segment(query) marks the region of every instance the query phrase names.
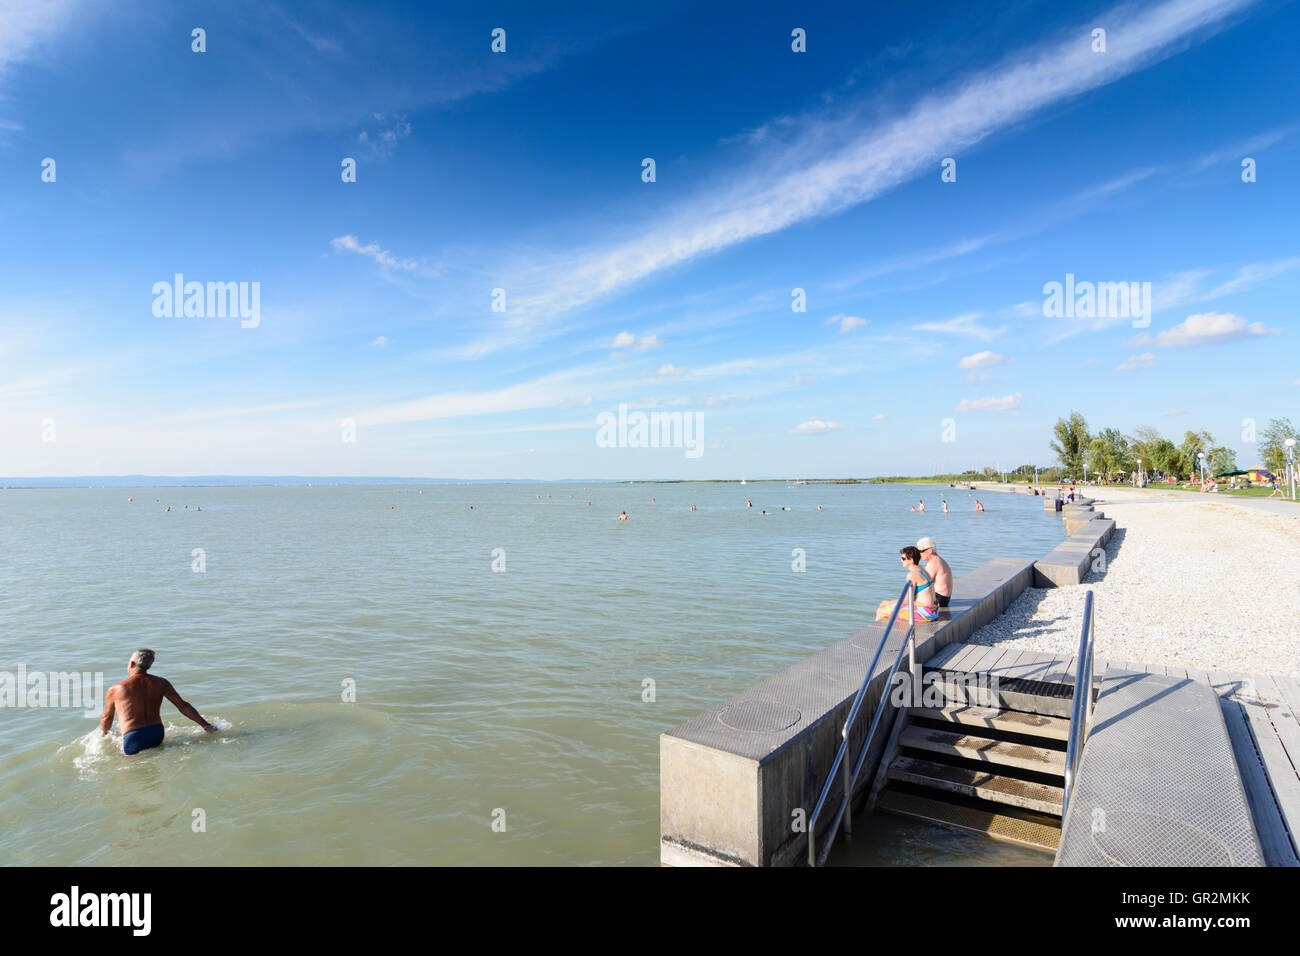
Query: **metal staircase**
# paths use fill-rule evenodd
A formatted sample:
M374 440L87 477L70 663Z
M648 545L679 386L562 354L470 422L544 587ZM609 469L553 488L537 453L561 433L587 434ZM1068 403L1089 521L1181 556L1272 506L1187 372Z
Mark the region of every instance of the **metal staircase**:
M945 698L940 706L913 706L900 715L883 761L888 763L873 785L872 802L876 809L954 827L1053 852L1058 848L1062 821L1088 729L1094 699L1092 673L1092 592L1087 592L1078 660L1083 663L1074 686L1011 679L995 689L982 688L978 700L971 700L965 684L949 680L942 670L933 671ZM1076 686L1089 690L1075 694Z
M1059 841L1064 795L1065 748L1070 723L1065 718L997 707L987 707L950 701L941 707L911 707L902 718L896 753L886 769L875 804L877 809L956 827L1054 852Z

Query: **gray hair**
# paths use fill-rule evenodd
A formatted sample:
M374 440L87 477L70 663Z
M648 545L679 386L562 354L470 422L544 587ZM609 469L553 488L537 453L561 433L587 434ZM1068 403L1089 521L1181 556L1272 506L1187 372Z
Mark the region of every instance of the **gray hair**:
M141 669L147 671L153 664L155 657L155 652L150 649L138 649L131 656L130 661L135 664Z

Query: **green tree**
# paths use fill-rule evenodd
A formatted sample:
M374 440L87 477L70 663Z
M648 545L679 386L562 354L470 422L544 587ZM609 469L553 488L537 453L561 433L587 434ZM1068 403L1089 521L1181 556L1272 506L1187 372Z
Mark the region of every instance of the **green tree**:
M1156 471L1163 475L1173 475L1179 472L1180 458L1178 448L1168 439L1162 437L1148 448L1147 453L1150 457L1150 464L1147 469ZM1144 456L1143 461L1149 460Z
M1216 445L1214 437L1207 431L1197 432L1187 431L1182 444L1178 449L1180 468L1188 474L1199 474L1200 467L1198 453L1204 453L1206 473L1212 475L1236 469L1236 456L1234 451L1223 446Z
M1051 450L1057 455L1058 459L1068 476L1073 477L1082 475L1084 459L1091 439L1086 421L1078 412L1072 411L1068 419L1059 419L1054 428L1055 441L1050 443Z
M1230 449L1222 446L1216 446L1206 450L1206 458L1207 466L1211 474L1219 474L1229 471L1236 470L1236 453Z
M1185 433L1183 441L1178 448L1179 462L1179 471L1183 474L1190 474L1199 476L1200 472L1199 454L1207 452L1208 447L1213 444L1213 437L1207 432L1196 433L1188 429Z
M1298 438L1296 429L1288 419L1284 418L1271 419L1261 438L1259 449L1263 465L1276 474L1280 474L1285 467L1286 456L1284 443L1286 438Z
M1158 430L1151 426L1138 426L1129 440L1129 447L1134 459L1142 459L1145 469L1152 470L1154 463L1155 449L1163 439Z
M1146 472L1157 472L1163 475L1173 474L1182 471L1179 450L1170 440L1161 436L1156 428L1149 426L1138 426L1129 442L1130 457L1135 461L1140 460L1142 469Z
M1133 461L1130 454L1128 438L1115 428L1106 428L1090 441L1087 451L1088 462L1091 469L1109 480L1116 471L1126 470Z

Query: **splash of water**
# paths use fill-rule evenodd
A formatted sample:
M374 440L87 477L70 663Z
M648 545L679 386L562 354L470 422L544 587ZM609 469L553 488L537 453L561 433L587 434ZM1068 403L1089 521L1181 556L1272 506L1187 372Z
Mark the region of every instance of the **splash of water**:
M84 779L94 776L102 769L106 769L115 758L122 756L122 735L114 727L106 736L96 729L78 737L68 744L59 748L59 756L70 750L76 753L71 762ZM181 725L165 723L165 742L179 743L204 733L201 729L191 724ZM233 722L214 716L209 722L220 731L233 730Z

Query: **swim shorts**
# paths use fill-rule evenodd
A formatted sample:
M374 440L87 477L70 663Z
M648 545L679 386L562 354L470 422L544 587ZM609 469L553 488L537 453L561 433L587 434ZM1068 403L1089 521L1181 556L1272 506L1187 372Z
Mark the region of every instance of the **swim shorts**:
M948 607L950 600L950 595L936 594L939 607Z
M160 746L164 737L164 725L160 723L154 725L135 729L124 734L122 738L122 750L125 755L133 755L142 750Z

